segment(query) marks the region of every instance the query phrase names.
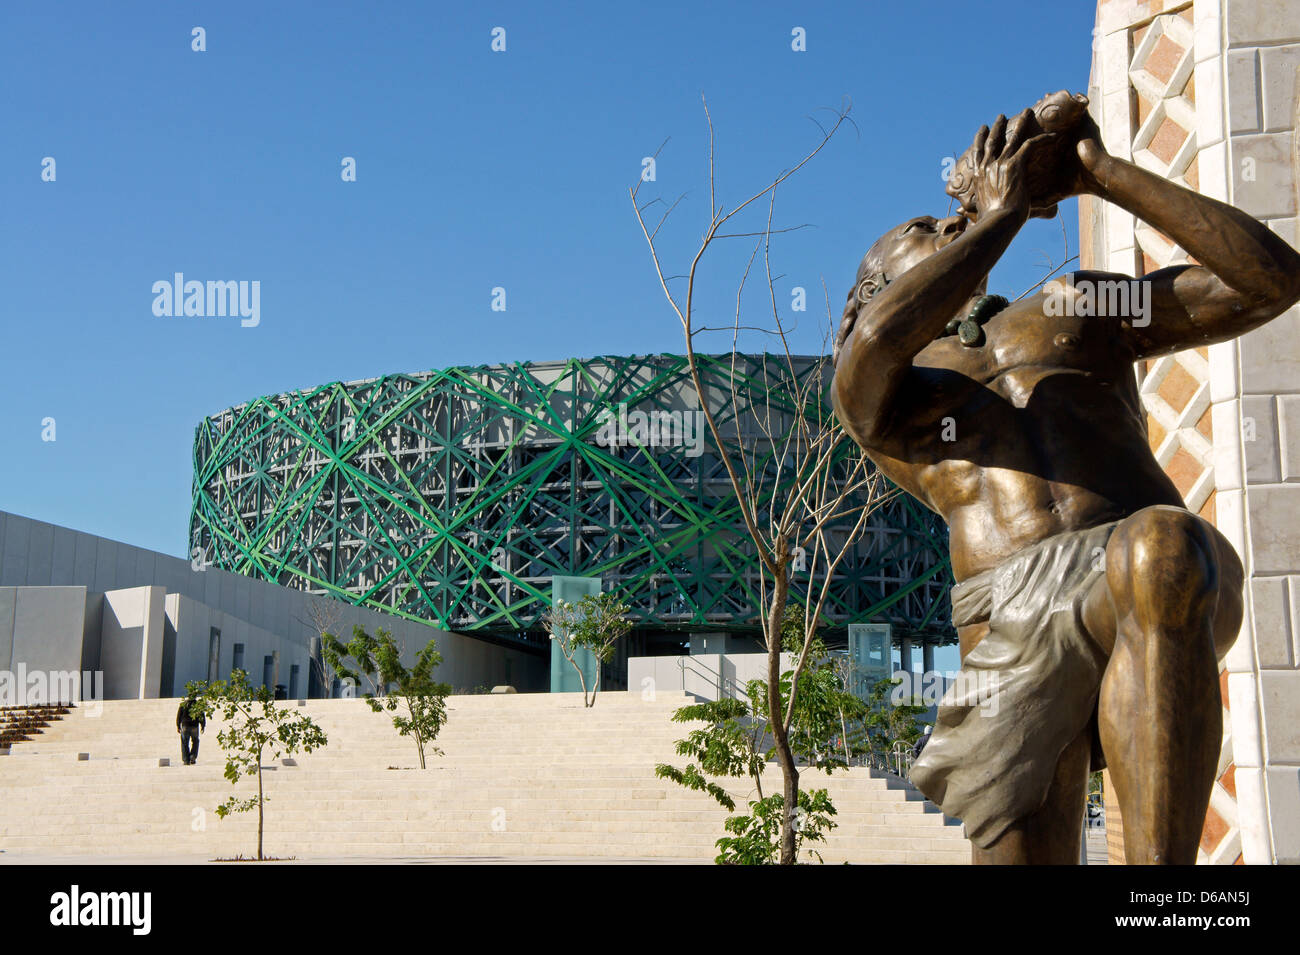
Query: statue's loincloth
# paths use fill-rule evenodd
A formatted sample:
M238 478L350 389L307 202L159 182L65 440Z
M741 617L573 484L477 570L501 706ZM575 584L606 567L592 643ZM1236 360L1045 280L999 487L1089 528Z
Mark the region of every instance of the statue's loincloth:
M1093 723L1106 656L1087 635L1081 622L1082 606L1092 584L1103 574L1105 547L1118 522L1053 536L1021 552L1002 565L959 582L952 590L954 626L988 620L990 631L963 660L959 676L941 700L932 737L911 770L911 781L947 814L962 819L968 836L977 847L987 848L1015 822L1042 807L1063 749ZM1100 766L1100 749L1094 745L1094 769Z

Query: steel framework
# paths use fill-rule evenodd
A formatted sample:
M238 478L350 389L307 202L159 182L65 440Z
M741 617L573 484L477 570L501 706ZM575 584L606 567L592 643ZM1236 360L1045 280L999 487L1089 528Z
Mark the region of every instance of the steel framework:
M517 636L540 633L552 576L599 576L634 608L638 628L757 632L758 570L715 444L701 426L703 446L656 444L634 432L624 443L599 444L602 426L617 410L689 414L699 406L683 356L657 355L457 368L342 383L260 398L208 417L195 429L191 542L214 566L426 621L448 630ZM839 568L829 617L837 624L887 620L900 633L950 643L947 537L943 522L902 492L879 510L863 539ZM727 436L753 448L762 438L753 421L756 407L777 414L801 413L785 399L780 360L748 355L734 367L737 401L732 401L732 359L703 357L704 388ZM797 359L798 375L822 373L819 359Z

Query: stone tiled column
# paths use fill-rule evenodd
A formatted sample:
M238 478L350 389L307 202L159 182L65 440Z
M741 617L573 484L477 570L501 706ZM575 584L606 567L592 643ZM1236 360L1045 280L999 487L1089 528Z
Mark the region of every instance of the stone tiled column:
M1242 556L1248 575L1245 624L1224 669L1225 736L1199 860L1210 863L1300 861L1300 529L1300 312L1293 311L1240 340L1146 362L1138 373L1153 451L1192 509L1217 525ZM1296 244L1296 93L1300 63L1300 4L1289 0L1099 0L1089 95L1108 150L1181 184L1241 207ZM1142 274L1189 259L1174 242L1120 210L1086 198L1080 200L1082 266ZM1122 822L1108 800L1112 859L1122 861Z

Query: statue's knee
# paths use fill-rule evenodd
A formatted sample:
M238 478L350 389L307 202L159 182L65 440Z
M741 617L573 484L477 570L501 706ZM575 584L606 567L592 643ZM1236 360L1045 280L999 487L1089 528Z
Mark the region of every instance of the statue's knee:
M1111 537L1107 550L1107 574L1114 594L1127 602L1136 602L1163 615L1166 610L1178 616L1199 613L1211 607L1217 595L1218 571L1215 546L1208 527L1202 519L1181 508L1157 506L1141 510L1123 521Z

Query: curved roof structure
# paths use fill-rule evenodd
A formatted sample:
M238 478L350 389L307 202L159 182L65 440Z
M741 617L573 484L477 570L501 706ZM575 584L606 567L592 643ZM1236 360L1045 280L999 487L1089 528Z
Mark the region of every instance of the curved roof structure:
M191 541L215 566L427 621L445 629L512 636L540 635L554 576L598 576L632 606L638 628L756 632L759 583L756 562L715 444L704 425L683 356L655 355L455 368L342 383L257 399L205 418L196 430ZM947 529L938 518L901 492L875 515L864 537L840 567L828 616L835 623L892 622L898 632L949 640ZM754 415L793 415L785 356L702 357L703 384L724 434L753 450L765 441ZM821 359L795 358L796 375L821 375Z

